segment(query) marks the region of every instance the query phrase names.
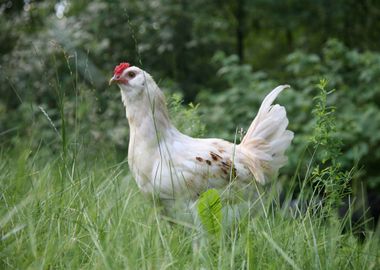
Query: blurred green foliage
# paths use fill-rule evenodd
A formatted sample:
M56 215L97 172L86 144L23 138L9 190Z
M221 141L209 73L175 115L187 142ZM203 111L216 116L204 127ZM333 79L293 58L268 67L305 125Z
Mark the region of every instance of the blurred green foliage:
M357 178L372 188L380 188L380 82L380 1L361 1L348 0L290 1L259 0L217 1L184 0L126 1L39 1L0 1L0 147L13 147L26 139L36 150L42 147L54 152L60 151L63 125L65 125L69 146L94 144L92 155L97 155L102 148L114 147L121 157L125 157L128 143L128 128L118 91L106 85L116 63L128 61L149 71L168 95L172 115L180 130L195 136L215 136L232 140L241 135L241 128L246 129L253 118L264 96L274 87L280 84L289 84L293 87L279 96L279 102L286 106L290 121L290 129L295 131L295 140L289 152L290 164L284 171L288 176L292 174L311 137L316 121L311 112L314 105L313 97L318 93L316 85L322 77L328 80L328 89L335 89L328 101L336 110L336 129L334 134L341 139L343 145L340 163L349 170L357 160L362 168ZM180 107L181 99L193 103L185 108Z
M294 169L304 149L310 141L317 118L312 116L312 110L315 104L313 97L319 93L316 86L321 78L326 78L329 84L328 88L336 89L329 96L329 106L334 106L336 115L334 136L339 137L343 144L342 163L349 170L357 161L364 166L362 170L362 180L372 187L380 186L380 177L377 165L380 161L380 64L380 53L367 51L361 53L355 49L350 49L335 39L330 39L323 47L319 55L298 50L290 54L285 58L283 67L287 75L286 83L291 85L292 89L285 91L279 98L279 102L286 106L290 122L289 128L296 133L293 147L289 152L291 164L290 168ZM270 78L269 74L261 71L254 72L250 66L239 64L236 56L227 57L222 53L216 55L215 61L221 61L221 67L218 72L219 77L224 80L227 87L225 91L215 94L205 91L200 94L201 110L207 117L208 122L207 126L214 136L221 135L225 138L232 140L236 129L241 127L247 129L264 96L275 86L280 83Z

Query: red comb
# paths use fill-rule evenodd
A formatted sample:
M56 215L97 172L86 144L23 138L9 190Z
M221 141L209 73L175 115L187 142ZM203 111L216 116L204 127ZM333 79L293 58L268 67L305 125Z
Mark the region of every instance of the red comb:
M114 75L120 75L123 71L129 67L130 67L130 64L126 62L122 63L121 63L115 67L114 71Z

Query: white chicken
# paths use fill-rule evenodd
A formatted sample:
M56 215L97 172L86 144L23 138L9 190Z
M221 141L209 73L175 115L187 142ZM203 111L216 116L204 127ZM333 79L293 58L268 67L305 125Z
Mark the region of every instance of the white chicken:
M149 74L141 69L126 63L120 63L115 69L109 84L117 83L120 89L130 128L130 135L128 155L128 162L132 173L139 187L143 193L154 194L163 199L169 199L186 198L190 200L196 200L201 193L210 188L222 189L230 185L236 185L242 187L255 181L263 184L277 175L279 169L286 163L287 159L284 153L293 139L293 132L287 130L288 123L285 108L279 105L271 105L275 99L282 90L288 87L287 85L278 86L266 96L256 116L240 144L234 144L221 139L207 139L193 138L183 134L176 129L170 121L163 93Z

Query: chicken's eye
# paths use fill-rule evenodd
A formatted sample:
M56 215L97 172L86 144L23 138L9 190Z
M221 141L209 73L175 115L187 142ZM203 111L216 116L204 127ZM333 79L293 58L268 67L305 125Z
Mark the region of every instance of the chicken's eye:
M135 72L130 71L129 73L128 71L128 75L130 78L134 78L136 76Z

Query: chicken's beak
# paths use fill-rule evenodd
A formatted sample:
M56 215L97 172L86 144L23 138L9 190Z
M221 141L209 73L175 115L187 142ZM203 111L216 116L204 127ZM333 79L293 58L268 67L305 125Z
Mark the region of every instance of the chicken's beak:
M114 75L109 81L109 86L114 82L115 82L116 79Z

